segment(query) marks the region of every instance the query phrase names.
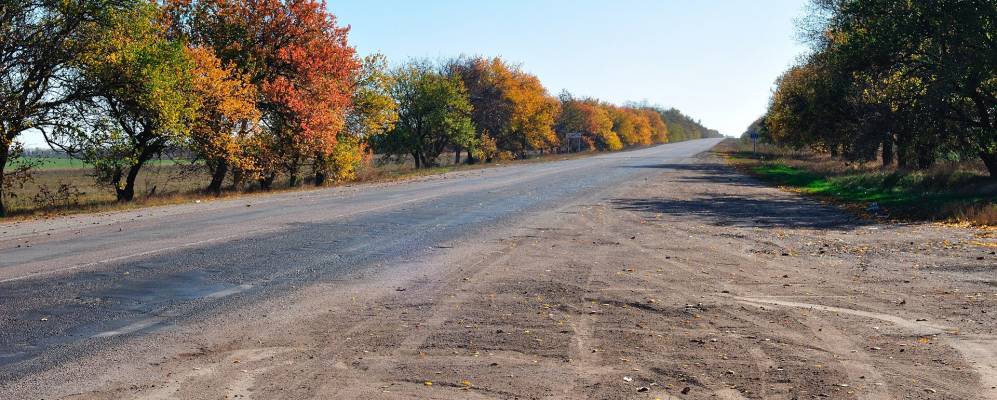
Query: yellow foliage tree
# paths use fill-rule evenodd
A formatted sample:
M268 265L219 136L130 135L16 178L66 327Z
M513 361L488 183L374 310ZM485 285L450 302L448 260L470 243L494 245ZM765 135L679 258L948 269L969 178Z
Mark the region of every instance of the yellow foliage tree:
M559 139L553 128L557 115L560 111L560 103L554 98L549 95L537 77L516 69L511 69L504 80L500 84L506 98L511 105L511 111L508 123L508 133L514 140L518 139L521 143L520 150L541 150L559 147Z
M212 174L212 178L208 188L208 192L220 193L225 176L232 169L251 174L257 170L253 157L248 157L245 149L252 134L258 125L260 113L256 106L256 88L245 75L239 73L230 66L223 66L221 62L210 49L202 47L187 48L188 55L195 63L192 82L193 90L200 105L198 115L191 127L191 140L195 151L203 157Z
M642 108L640 111L649 124L651 131L652 142L660 144L669 142L669 132L668 127L658 111L650 108Z
M481 57L451 61L447 67L449 73L459 76L467 89L473 107L472 118L476 126L480 142L484 142L484 136L488 136L495 143L497 154L514 154L523 155L529 151L554 149L560 145L560 140L553 128L560 111L560 102L549 94L537 77L522 70L518 66L512 65L497 57L488 59Z
M398 119L397 104L391 96L392 77L387 68L387 60L382 54L373 54L365 57L353 78L354 91L352 97L352 103L346 115L346 127L338 136L338 141L329 154L317 153L315 160L315 184L320 187L328 177L338 182L356 179L357 171L365 160L369 160L369 141L393 128Z

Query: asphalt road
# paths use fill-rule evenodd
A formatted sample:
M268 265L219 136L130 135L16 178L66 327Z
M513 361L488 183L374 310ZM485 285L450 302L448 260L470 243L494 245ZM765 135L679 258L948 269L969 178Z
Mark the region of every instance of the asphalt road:
M368 185L261 196L122 212L0 224L0 385L144 334L225 312L317 282L326 283L361 275L370 268L417 257L435 248L446 248L481 231L506 224L533 211L548 209L592 193L652 176L658 166L678 163L712 147L719 140L707 139L571 160L468 171L401 183Z

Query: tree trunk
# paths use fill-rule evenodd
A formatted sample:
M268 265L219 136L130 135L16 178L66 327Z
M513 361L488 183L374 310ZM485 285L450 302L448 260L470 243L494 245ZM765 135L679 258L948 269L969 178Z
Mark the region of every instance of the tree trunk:
M221 194L223 182L228 170L228 162L225 160L220 160L216 162L212 171L212 178L207 190L207 192L215 194L217 196Z
M272 172L260 178L259 181L262 190L268 191L273 188L273 184L276 178L276 172Z
M898 168L907 168L909 165L909 146L905 140L901 140L902 136L898 136L896 142L896 160Z
M459 165L460 163L461 155L460 157L461 149L460 147L456 147L455 152L454 166L455 165Z
M117 202L131 202L134 198L135 182L142 165L145 161L140 157L137 163L129 167L128 173L125 179L125 186L122 188L116 186Z
M418 152L412 152L412 154L415 164L415 168L417 169L421 168L421 158Z
M9 154L9 143L4 138L0 137L0 217L5 217L7 213L4 202L4 173Z
M993 178L997 178L997 151L981 151L980 156L986 166L990 176Z
M232 175L232 184L231 189L237 191L242 189L243 179L244 181L245 174L242 169L238 168L233 168Z
M885 138L882 144L882 155L881 155L883 167L888 167L892 166L894 159L894 153L893 155L894 148L892 138Z
M931 167L935 162L935 158L934 149L924 146L918 146L916 153L916 160L918 169L927 169Z
M327 178L325 161L325 157L320 151L315 157L314 179L314 183L316 187L323 186Z
M288 166L289 180L289 187L297 187L299 184L298 174L299 172L299 164L297 158Z

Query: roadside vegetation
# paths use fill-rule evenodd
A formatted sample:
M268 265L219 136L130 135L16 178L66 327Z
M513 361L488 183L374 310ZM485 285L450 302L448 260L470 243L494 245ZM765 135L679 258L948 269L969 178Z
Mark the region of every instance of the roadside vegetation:
M739 149L730 151L732 158L757 176L807 192L849 202L887 208L895 215L967 221L980 224L994 224L997 177L997 41L993 40L997 19L997 3L987 0L953 0L926 2L900 2L889 0L813 0L810 15L800 21L800 36L810 44L810 51L778 79L767 112L746 129ZM753 137L763 146L758 158L745 158L745 147Z
M840 204L862 213L883 218L905 220L926 220L989 226L997 226L997 180L990 178L981 162L954 162L938 163L927 169L900 168L895 166L884 167L878 162L855 162L833 157L826 153L794 149L766 144L759 145L754 153L750 141L746 139L729 139L716 147L715 151L724 156L738 169L771 184Z
M989 176L997 176L997 44L993 36L997 22L997 3L985 0L918 2L901 2L886 0L813 0L813 13L802 23L800 35L809 40L811 51L778 79L767 113L748 128L745 137L755 135L761 142L824 153L847 162L879 162L884 166L928 171L936 166L957 163L982 163Z
M605 151L720 135L677 111L644 104L617 105L565 93L553 97L535 76L500 58L462 56L438 62L412 60L392 67L383 55L358 56L348 41L348 29L318 0L229 1L211 0L70 0L66 1L28 0L0 5L0 211L0 216L135 202L138 198L214 196L352 181L405 168L432 170L446 164L481 164L574 151ZM56 160L25 156L19 137L27 133L42 134L51 148L60 153Z

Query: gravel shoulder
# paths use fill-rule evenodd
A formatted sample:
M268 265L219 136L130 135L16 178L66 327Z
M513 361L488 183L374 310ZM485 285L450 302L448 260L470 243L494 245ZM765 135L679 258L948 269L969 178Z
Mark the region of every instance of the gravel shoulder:
M76 399L169 398L383 398L822 399L997 399L997 232L922 224L879 224L765 185L737 173L717 159L703 156L680 163L640 166L656 171L648 177L591 193L555 208L528 213L502 229L479 233L392 265L382 265L337 281L304 286L290 294L218 311L205 319L131 339L0 388L0 398L54 397Z

